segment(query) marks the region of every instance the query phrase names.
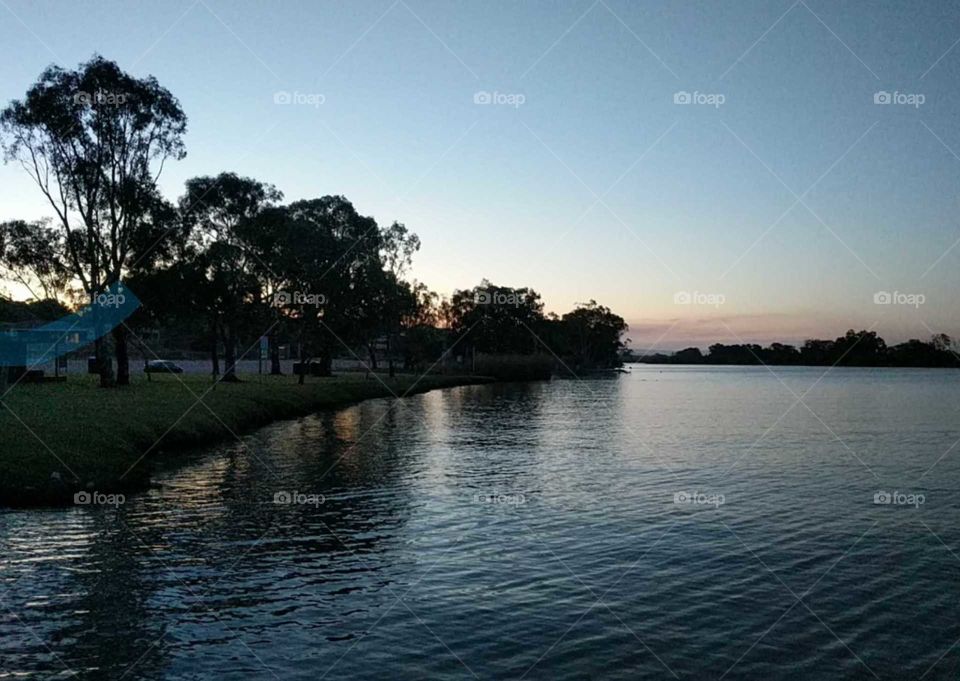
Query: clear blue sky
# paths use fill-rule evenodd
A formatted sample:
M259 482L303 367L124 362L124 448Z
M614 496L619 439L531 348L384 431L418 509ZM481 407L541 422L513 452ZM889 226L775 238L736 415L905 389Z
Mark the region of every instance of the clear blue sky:
M872 326L891 341L943 331L959 335L960 244L960 126L960 5L952 2L706 2L385 0L338 2L33 2L0 1L0 102L20 96L50 62L74 67L97 51L137 75L153 74L179 98L189 118L188 157L166 169L161 189L176 199L187 177L230 170L275 183L291 200L340 192L383 223L401 219L424 240L413 274L441 293L476 285L483 276L501 285L530 285L542 293L548 308L560 312L593 297L629 320L635 345L670 349L717 340L798 340ZM19 166L0 167L0 219L40 217L49 213ZM922 306L873 304L877 291L922 293ZM721 294L721 306L675 304L677 292ZM676 92L723 95L722 105L674 103ZM878 91L923 96L923 104L875 104ZM476 92L499 93L492 104L475 104ZM275 103L276 92L290 92L293 103Z

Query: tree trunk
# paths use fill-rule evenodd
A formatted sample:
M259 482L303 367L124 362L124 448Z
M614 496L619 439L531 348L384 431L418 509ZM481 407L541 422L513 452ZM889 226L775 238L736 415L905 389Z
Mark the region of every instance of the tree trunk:
M395 377L394 348L393 334L389 334L387 341L387 348L389 372L389 376L391 379Z
M321 365L319 375L323 377L332 377L332 355L325 349L321 356Z
M319 351L319 368L318 375L322 377L328 377L332 376L332 356L330 351L325 342Z
M378 367L377 362L377 358L375 348L373 343L368 343L367 345L368 351L369 361L369 367L371 371L376 371Z
M275 327L271 332L269 336L271 369L270 372L271 375L282 375L280 359L279 346L277 340L278 335Z
M114 379L107 341L107 333L110 329L106 326L102 314L101 306L97 305L93 305L93 316L94 332L96 336L94 343L94 348L95 362L99 376L100 386L104 388L113 387L114 383Z
M299 364L298 385L305 385L305 378L307 370L306 363L306 354L303 339L304 335L302 322L299 337L299 353L298 351L299 359Z
M100 387L106 388L114 386L112 363L107 350L106 336L99 336L94 343L94 351L100 382Z
M211 343L210 347L212 367L212 375L215 380L220 374L220 369L218 349L219 337L217 320L214 320L211 325Z
M113 334L117 366L116 385L121 386L128 386L130 383L130 376L128 346L128 330L122 323L113 329Z
M223 379L224 382L237 382L238 380L236 373L236 345L235 330L227 326L224 333L225 339L225 367Z

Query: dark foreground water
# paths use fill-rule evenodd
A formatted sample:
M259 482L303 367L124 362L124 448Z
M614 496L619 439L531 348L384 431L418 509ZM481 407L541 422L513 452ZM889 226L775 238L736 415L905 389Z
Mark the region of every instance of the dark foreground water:
M376 400L345 411L275 425L157 477L162 486L119 505L1 514L0 520L0 677L114 679L365 679L478 678L583 679L958 679L960 673L960 374L954 371L833 369L807 369L635 367L633 375L612 379L458 388L403 400Z

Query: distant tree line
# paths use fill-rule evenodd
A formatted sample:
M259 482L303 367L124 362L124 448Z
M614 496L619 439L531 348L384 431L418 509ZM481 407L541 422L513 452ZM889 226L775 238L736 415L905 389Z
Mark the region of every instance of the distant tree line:
M539 294L529 289L500 287L487 282L444 299L406 276L421 240L399 221L384 227L361 213L343 196L325 196L283 204L283 193L269 183L229 172L190 178L176 203L161 196L156 184L166 163L184 158L187 119L177 99L151 77L139 79L123 72L114 62L96 56L75 70L49 66L21 99L13 101L0 114L0 133L6 160L20 163L41 191L55 217L37 221L11 220L0 224L0 278L26 285L43 304L16 303L0 298L0 322L48 319L67 304L75 310L112 283L124 281L144 304L136 314L93 347L102 386L124 385L130 382L130 345L141 342L134 330L179 329L191 348L203 347L219 380L235 381L237 360L258 349L261 335L269 337L271 374L281 373L279 346L296 346L300 360L319 376L330 375L335 354L362 357L374 370L383 356L392 376L396 362L408 369L427 369L454 356L473 365L478 354L530 358L574 372L617 365L626 323L593 300L562 316L544 314Z
M705 355L695 346L670 354L626 355L625 360L653 364L770 365L844 366L879 367L960 367L960 355L954 341L947 334L935 334L928 342L914 339L890 347L876 332L848 330L845 335L832 340L813 339L805 341L801 347L778 343L763 347L757 344L711 345Z
M53 299L47 299L28 301L13 301L0 296L0 323L7 323L12 324L30 322L49 322L69 314L70 310L60 302Z

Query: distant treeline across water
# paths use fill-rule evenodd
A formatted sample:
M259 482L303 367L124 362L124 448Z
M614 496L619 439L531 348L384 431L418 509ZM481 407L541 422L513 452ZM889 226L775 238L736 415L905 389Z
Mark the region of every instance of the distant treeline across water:
M934 334L928 342L914 339L890 347L875 331L850 331L834 340L807 339L800 348L793 345L777 343L764 347L758 344L712 344L705 355L698 347L690 347L668 355L662 353L639 355L632 352L626 352L625 361L657 364L768 365L845 366L933 367L960 367L960 349L955 341L946 334Z

